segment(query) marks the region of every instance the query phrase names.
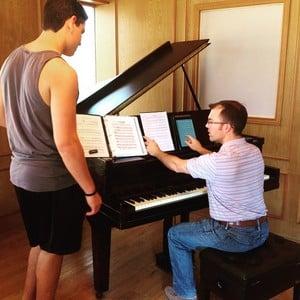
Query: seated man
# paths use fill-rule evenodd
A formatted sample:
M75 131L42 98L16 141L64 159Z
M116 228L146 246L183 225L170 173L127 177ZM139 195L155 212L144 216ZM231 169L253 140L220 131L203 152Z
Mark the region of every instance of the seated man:
M161 151L155 141L145 137L145 142L148 153L161 161L165 166L174 171L189 174L195 178L202 178L206 180L208 194L210 218L202 219L197 222L182 223L174 226L168 232L169 249L173 275L173 287L166 287L165 292L168 298L172 300L189 299L197 299L195 283L193 272L192 251L200 248L209 247L232 252L243 252L258 247L268 238L269 230L266 214L267 212L263 197L264 173L264 164L261 152L257 147L246 142L241 135L247 121L247 109L237 101L222 101L210 105L211 109L206 126L208 130L210 141L221 143L221 149L215 154L206 149L194 138L188 135L186 143L193 150L202 155L198 157L185 160Z

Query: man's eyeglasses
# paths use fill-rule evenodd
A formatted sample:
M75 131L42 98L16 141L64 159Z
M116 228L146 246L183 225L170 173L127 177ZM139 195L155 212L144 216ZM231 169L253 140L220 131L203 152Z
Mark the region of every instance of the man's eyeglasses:
M210 125L213 124L225 124L228 122L220 122L208 120L206 124Z

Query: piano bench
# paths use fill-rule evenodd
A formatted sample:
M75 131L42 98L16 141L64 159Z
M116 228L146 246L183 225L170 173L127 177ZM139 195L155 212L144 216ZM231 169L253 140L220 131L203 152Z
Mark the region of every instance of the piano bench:
M274 234L270 233L268 240L259 248L243 253L237 253L225 252L209 248L200 251L200 271L199 294L201 300L206 300L210 298L210 291L223 299L233 300L268 299L294 286L294 300L300 300L300 244L288 240Z

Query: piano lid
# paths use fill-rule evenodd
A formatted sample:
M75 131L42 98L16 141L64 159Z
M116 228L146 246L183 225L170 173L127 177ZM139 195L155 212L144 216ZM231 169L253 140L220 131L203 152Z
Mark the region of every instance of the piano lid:
M77 113L90 114L94 114L104 116L108 114L114 114L118 113L127 106L163 79L173 72L187 61L209 45L208 38L201 40L186 41L173 43L167 42L162 45L149 54L94 93L81 102L77 104Z

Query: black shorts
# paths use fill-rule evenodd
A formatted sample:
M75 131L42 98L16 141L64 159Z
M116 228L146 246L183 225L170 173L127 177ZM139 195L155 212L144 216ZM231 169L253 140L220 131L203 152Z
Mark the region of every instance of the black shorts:
M61 190L50 192L31 192L15 186L16 193L30 245L32 247L40 246L41 249L51 253L63 255L73 253L79 250L81 245L83 219L87 210L87 206L84 195L81 189L77 184Z

